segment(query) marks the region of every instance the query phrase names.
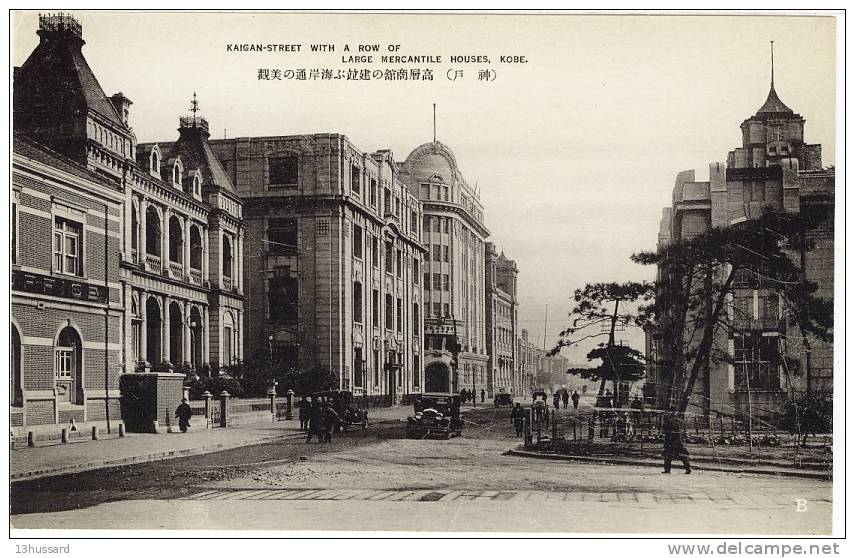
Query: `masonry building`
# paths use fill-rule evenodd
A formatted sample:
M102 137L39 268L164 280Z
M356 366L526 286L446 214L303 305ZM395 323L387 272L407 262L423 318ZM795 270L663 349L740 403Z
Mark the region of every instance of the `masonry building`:
M662 249L675 240L690 238L713 227L727 227L758 217L767 211L808 214L821 212L824 217L819 227L809 233L816 248L807 252L801 264L807 280L818 283L820 296L829 299L833 296L833 242L834 168L822 167L821 145L806 143L804 135L805 119L781 102L772 82L766 101L757 112L741 123L742 145L728 154L727 163L710 164L709 181L695 181L694 171L680 172L675 182L671 207L664 209L660 225L658 246ZM753 403L752 416L776 421L788 392L832 388L833 352L831 345L812 338L807 342L782 319L784 310L776 296L765 287L758 257L758 269L741 273L736 279L727 310L728 327L721 330L715 345L725 348L728 358L713 358L711 367L700 376L691 402L696 410L744 417ZM667 359L664 345L653 328L647 331L648 378L647 397L664 407L669 401L668 379L659 362ZM665 279L660 269L659 280Z
M491 397L503 390L508 393L521 394L516 388L516 379L517 369L516 365L518 322L517 280L518 270L515 261L508 259L503 251L497 255L494 243L488 242L485 245L485 317L487 326L488 382L487 390Z

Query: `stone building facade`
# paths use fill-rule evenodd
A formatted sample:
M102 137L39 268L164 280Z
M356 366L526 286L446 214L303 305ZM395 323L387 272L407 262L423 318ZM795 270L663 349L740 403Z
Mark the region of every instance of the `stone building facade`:
M182 118L178 142L162 145L138 145L129 121L131 101L121 93L107 97L82 53L83 29L74 18L64 15L39 16L40 43L13 76L14 127L12 208L14 217L12 334L13 362L11 377L13 426L119 419L119 382L121 374L145 373L174 386L178 399L184 375L171 373L175 366L186 364L201 372L210 364L214 370L242 357L242 282L240 277L243 229L240 199L207 144L207 123L197 116ZM173 400L157 413L171 413Z
M487 390L491 397L501 390L514 394L521 393L515 390L517 369L516 365L518 320L517 281L518 270L515 262L507 258L504 253L497 254L493 243L487 242L485 246L485 310L488 362L488 386Z
M488 390L488 361L485 309L485 242L490 233L484 223L484 211L477 193L466 181L451 150L442 143L435 141L420 146L413 150L399 166L400 179L421 203L423 210L423 243L429 249L426 255L422 281L424 306L425 372L425 390L430 391Z
M806 143L804 136L805 119L786 106L779 98L772 83L767 99L759 110L741 124L742 144L728 154L727 163L710 164L709 181L695 182L694 171L684 171L677 175L671 206L663 211L658 242L660 250L676 239L688 239L713 227L725 227L758 217L765 211L804 213L829 210L821 226L810 233L817 248L806 253L803 265L807 279L819 284L819 294L827 299L833 296L833 241L834 169L822 167L821 146ZM780 301L765 288L758 267L758 272L747 272L737 277L727 312L730 333L720 332L715 345L726 348L729 359L714 359L710 370L699 376L692 404L698 412L745 416L749 405L753 404L752 415L772 421L777 420L782 404L791 390L832 389L833 350L830 345L811 338L807 352L800 334L783 323ZM658 362L664 357L664 346L652 328L647 333L648 378L647 397L666 407L669 401L668 382Z
M298 369L323 369L335 374L340 388L352 390L357 394L393 402L424 389L422 341L424 312L420 284L425 249L422 243L422 208L418 200L397 177L399 173L391 151L362 152L341 134L315 134L311 135L238 138L211 142L243 200L250 252L243 262L250 316L246 326L248 351L269 351Z

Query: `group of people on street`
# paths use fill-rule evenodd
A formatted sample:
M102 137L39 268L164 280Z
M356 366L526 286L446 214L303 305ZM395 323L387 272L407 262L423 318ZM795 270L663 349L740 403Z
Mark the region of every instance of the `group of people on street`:
M468 390L464 387L459 393L462 403L470 402L470 401L474 403L478 394L475 390ZM480 401L484 404L486 396L486 391L482 388L480 391Z
M320 443L332 441L332 433L337 427L341 421L341 418L327 399L322 397L320 400L313 398L311 402L304 396L297 403L301 431L307 431L307 436L306 443L311 442L312 438L316 437Z

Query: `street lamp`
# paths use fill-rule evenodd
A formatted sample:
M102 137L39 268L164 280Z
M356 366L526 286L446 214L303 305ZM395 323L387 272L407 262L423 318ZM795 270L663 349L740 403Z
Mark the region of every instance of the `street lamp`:
M274 337L272 334L268 336L268 340L269 356L271 363L273 359L273 343Z

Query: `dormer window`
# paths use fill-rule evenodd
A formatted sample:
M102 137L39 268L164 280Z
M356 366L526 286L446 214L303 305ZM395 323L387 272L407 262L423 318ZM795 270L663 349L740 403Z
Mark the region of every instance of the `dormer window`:
M159 153L157 149L153 149L150 156L150 171L154 174L160 175L160 157Z
M200 174L196 173L193 178L192 185L192 195L194 198L201 199L201 179Z
M180 159L176 159L172 167L172 180L173 186L179 189L183 189L183 169L181 164Z

